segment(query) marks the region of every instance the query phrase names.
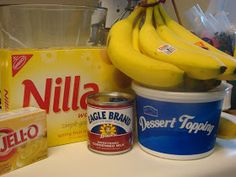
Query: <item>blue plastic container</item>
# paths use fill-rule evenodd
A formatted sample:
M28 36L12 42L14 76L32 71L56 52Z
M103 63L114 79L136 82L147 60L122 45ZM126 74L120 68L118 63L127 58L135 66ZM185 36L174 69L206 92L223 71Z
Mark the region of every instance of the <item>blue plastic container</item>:
M177 92L163 91L147 88L136 83L132 83L132 87L136 94L136 100L138 135L138 141L141 148L145 151L149 153L160 157L172 159L187 160L201 158L206 156L213 152L215 144L217 131L224 97L227 89L228 89L226 85L222 84L214 90L207 92Z

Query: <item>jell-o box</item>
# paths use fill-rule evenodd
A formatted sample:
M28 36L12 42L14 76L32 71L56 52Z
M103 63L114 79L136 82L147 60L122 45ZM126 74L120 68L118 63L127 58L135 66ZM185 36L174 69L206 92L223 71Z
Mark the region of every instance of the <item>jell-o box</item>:
M33 107L28 107L6 112L0 113L0 175L22 167L43 159L47 157L48 148L47 145L47 139L46 116L46 112L41 109Z

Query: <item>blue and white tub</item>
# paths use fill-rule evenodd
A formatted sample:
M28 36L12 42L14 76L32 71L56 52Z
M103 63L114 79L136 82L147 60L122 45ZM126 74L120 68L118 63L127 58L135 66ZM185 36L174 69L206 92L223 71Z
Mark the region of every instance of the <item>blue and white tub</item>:
M219 121L224 97L227 90L228 89L226 85L222 84L214 90L206 92L178 92L162 91L148 88L133 82L132 87L136 94L136 102L138 134L138 141L141 148L145 151L149 153L160 157L172 159L187 160L201 158L206 156L212 153L214 149Z

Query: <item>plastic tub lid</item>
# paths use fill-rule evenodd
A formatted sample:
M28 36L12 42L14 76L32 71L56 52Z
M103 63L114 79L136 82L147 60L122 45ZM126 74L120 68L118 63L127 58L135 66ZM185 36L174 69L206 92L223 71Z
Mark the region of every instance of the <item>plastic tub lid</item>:
M139 84L135 82L132 82L132 88L136 93L137 95L151 99L156 100L164 101L188 103L206 102L210 102L219 100L223 100L225 94L229 88L228 85L223 83L214 89L207 92L181 92L167 91L159 90L151 88L146 87Z

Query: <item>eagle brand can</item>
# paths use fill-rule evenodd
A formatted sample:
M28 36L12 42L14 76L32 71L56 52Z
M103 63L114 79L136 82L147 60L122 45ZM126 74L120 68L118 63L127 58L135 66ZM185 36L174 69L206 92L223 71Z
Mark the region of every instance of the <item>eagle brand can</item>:
M87 100L88 106L87 110L88 116L87 127L88 125L88 148L93 151L104 154L117 154L129 151L132 147L133 143L133 128L134 100L134 96L126 93L113 92L109 93L99 93L90 95Z

